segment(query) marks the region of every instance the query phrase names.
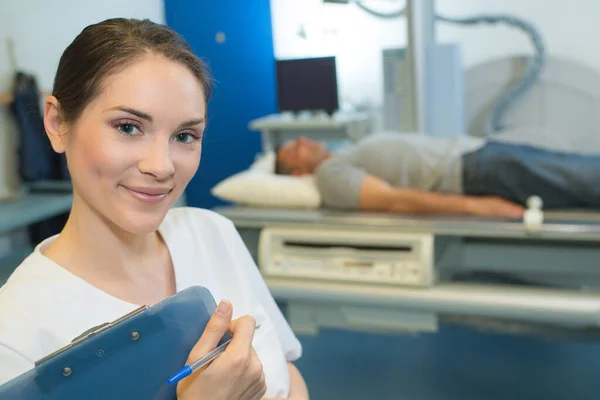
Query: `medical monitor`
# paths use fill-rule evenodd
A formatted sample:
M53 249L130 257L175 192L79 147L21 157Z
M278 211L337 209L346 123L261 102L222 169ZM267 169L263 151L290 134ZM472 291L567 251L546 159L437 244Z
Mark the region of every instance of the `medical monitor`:
M279 112L322 111L332 114L339 109L338 92L335 57L325 57L279 60L276 61L277 89Z

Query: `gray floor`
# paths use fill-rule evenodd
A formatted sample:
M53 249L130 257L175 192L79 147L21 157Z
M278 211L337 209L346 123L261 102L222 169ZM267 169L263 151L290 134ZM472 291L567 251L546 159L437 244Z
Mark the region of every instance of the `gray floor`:
M297 363L308 383L312 400L338 399L343 400L387 399L428 400L531 400L535 399L552 400L598 399L600 395L600 342L555 341L495 334L479 333L465 328L450 327L442 329L440 333L417 336L395 336L326 330L316 337L299 336L304 348L304 357Z

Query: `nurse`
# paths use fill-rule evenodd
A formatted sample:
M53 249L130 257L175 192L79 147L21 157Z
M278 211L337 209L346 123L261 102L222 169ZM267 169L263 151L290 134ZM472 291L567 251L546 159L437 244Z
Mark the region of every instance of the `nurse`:
M170 29L147 20L111 19L85 28L65 50L59 62L52 95L45 100L44 117L45 129L55 151L66 155L73 185L73 203L68 221L61 233L42 242L15 271L0 292L0 384L33 367L35 361L68 344L71 340L90 328L115 319L143 305L154 304L190 286L206 286L220 304L204 334L189 356L191 362L212 349L229 326L233 334L233 341L226 351L206 368L179 382L178 399L242 399L281 398L308 399L308 392L302 376L292 363L301 356L301 346L272 298L254 262L232 223L211 211L192 208L172 208L199 167L211 82L203 65L182 38ZM262 327L254 334L254 328L258 323Z

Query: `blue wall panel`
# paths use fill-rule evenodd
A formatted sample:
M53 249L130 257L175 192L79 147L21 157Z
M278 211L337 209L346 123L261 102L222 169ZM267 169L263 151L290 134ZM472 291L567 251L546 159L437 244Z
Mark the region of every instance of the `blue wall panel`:
M270 6L269 0L233 0L221 1L189 0L165 0L166 23L185 37L196 54L208 62L215 80L214 91L208 107L208 123L203 145L203 152L199 171L190 184L186 193L188 205L209 208L224 203L210 194L210 188L226 177L249 166L260 149L260 133L250 131L247 126L250 120L277 111L275 71ZM225 42L218 43L215 36L220 32L225 34Z

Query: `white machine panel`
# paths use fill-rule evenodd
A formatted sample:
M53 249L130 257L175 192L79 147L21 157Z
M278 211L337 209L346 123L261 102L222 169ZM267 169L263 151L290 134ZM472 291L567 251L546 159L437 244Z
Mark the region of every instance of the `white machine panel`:
M272 227L262 229L259 245L259 266L264 277L293 277L324 280L382 283L401 286L428 287L434 285L434 238L432 234L356 232L329 229L291 228Z

